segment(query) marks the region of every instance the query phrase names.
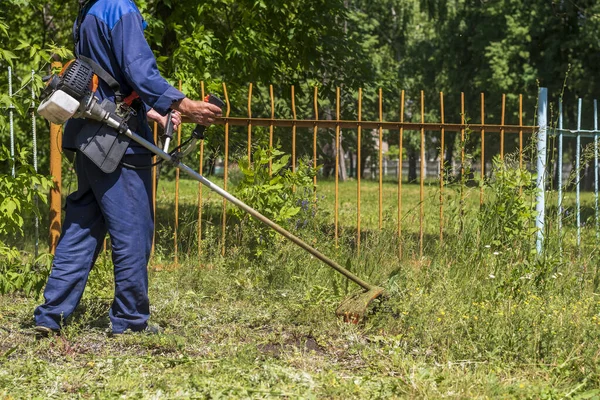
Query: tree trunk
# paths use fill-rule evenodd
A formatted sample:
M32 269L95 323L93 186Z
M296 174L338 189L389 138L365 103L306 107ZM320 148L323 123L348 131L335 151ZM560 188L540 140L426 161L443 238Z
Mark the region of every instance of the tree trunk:
M558 189L559 175L563 172L558 170L558 149L556 146L553 150L553 154L557 155L555 156L552 165L553 171L553 181L552 186L554 189Z
M576 170L577 162L577 156L576 158L577 150L576 140L571 140L570 143L570 149L572 157L571 156L572 164L571 173L572 179L570 179L570 186L573 191L576 187L578 183L576 180L577 168Z
M360 171L357 172L360 173L361 178L364 177L364 173L366 166L368 155L364 154L367 152L363 152L362 154L361 152L361 164Z
M410 148L408 150L407 148L408 158L408 182L411 183L415 183L417 180L417 160L419 156L416 150L417 149Z
M446 144L444 160L443 164L444 168L452 168L454 159L454 144L453 146L455 140L456 134L455 132L447 132L445 136L445 144ZM446 175L445 170L444 173ZM450 172L451 174L451 169Z
M585 166L582 171L583 175L582 180L582 190L589 191L593 191L595 182L594 165L594 161L592 158Z
M345 152L342 145L343 141L343 137L340 132L339 154L338 165L339 163L339 178L342 182L347 180L348 178L345 160L344 158ZM335 144L335 140L334 138L334 142Z

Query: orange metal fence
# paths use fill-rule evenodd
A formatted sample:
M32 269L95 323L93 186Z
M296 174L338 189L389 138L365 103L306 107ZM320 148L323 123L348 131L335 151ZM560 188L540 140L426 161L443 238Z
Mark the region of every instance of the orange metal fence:
M224 174L223 189L228 190L229 173L230 127L245 127L247 131L247 153L250 160L252 155L253 127L265 127L269 129L269 146L273 146L274 128L292 128L291 169L296 170L298 128L306 128L313 131L312 150L313 166L318 166L317 138L320 129L333 129L335 133L335 194L333 215L334 229L333 239L337 245L340 230L339 211L339 190L340 136L342 129L356 133L357 153L357 171L361 171L364 129L377 131L378 201L378 230L383 229L383 143L384 131L398 133L399 150L397 196L397 235L401 238L403 234L403 181L403 151L406 132L411 131L419 134L421 161L426 160L426 134L440 134L440 146L438 150L439 168L439 241L444 240L444 210L445 170L444 157L447 131L460 133L460 162L461 174L465 174L465 131L480 131L480 149L481 179L485 179L485 134L498 133L500 142L500 157L504 157L505 145L505 133L519 133L519 163L523 166L523 132L534 133L537 127L533 125L523 125L523 96L519 96L519 125L505 125L506 95L502 95L500 124L486 124L485 97L481 94L480 123L465 123L465 98L462 92L460 99L460 123L446 123L443 93L439 92L439 122L428 122L425 118L425 91L420 91L419 114L420 122L405 122L405 91L400 92L399 117L397 121L384 121L383 98L382 90L378 91L377 121L363 121L363 89L358 89L357 110L357 120L341 120L341 89L337 88L335 95L335 120L319 119L319 89L314 87L314 119L298 119L296 111L296 95L293 85L291 89L292 119L275 118L275 101L272 84L269 88L270 117L252 117L252 102L253 84L248 85L247 117L231 117L231 107L226 84L223 84L223 93L226 106L222 117L215 123L224 126ZM420 161L419 226L419 255L423 256L425 207L425 163ZM179 259L178 237L179 229L179 174L177 170L175 180L174 260L176 264ZM357 218L356 223L356 244L359 252L361 244L361 172L356 175L357 192L356 201ZM202 184L198 186L198 223L197 227L198 253L202 253L202 221L203 197ZM221 254L226 254L227 202L223 199L221 226ZM50 224L51 234L54 238L60 226L60 210L50 210L58 215ZM204 153L204 143L200 143L199 153L199 172L203 175ZM55 159L61 155L52 146L51 159ZM402 255L402 240L398 240L398 253ZM464 194L461 190L459 207L463 207ZM316 200L317 176L314 180L314 195ZM483 187L480 191L480 205L484 199ZM177 143L181 143L181 128L177 136ZM203 99L205 88L203 82L200 89ZM157 129L155 124L154 129L156 139Z

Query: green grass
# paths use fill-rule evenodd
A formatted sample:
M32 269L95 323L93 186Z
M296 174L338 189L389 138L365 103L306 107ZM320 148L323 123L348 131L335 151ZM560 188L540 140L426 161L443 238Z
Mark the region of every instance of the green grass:
M463 203L460 202L460 188L458 184L446 184L443 189L442 204L442 223L444 236L454 235L460 222L458 217L460 210L472 217L479 212L480 190L477 186L463 188ZM198 211L198 182L182 178L180 185L179 229L184 232L180 236L179 247L185 253L196 252L197 245L196 238ZM420 184L402 184L402 215L400 225L404 241L413 256L418 256L418 237L420 230ZM165 254L173 251L173 233L175 229L175 181L161 181L157 192L158 208L156 220L159 245L163 247ZM424 243L425 255L436 251L440 234L440 194L439 181L429 180L424 186L423 219ZM357 218L358 210L357 181L351 180L340 184L338 197L339 231L348 237L357 236ZM371 180L361 180L361 229L363 236L379 231L379 183ZM223 199L208 189L203 187L203 236L221 237L222 211ZM319 179L317 191L317 204L322 222L329 225L329 240L334 240L335 204L335 181L327 179ZM391 232L398 232L398 181L384 181L382 188L382 229ZM595 248L594 192L581 192L582 221L585 225L582 229L583 244L591 249ZM575 192L566 192L563 196L563 206L568 216L563 215L563 226L562 237L563 245L572 249L576 246ZM547 192L546 236L558 236L556 210L558 201L556 192ZM484 201L493 196L487 187L484 191ZM211 178L213 182L223 187L223 179ZM313 193L307 193L306 198L312 201ZM462 224L469 222L465 219ZM532 205L535 199L531 198Z
M108 337L107 313L112 297L111 263L102 255L92 274L80 308L61 336L36 342L32 333L32 311L39 300L15 295L0 296L0 397L15 398L470 398L592 398L599 383L600 298L597 294L598 268L592 228L584 228L584 249L579 256L568 238L562 259L553 251L539 262L523 252L520 241L490 247L474 220L480 195L477 188L467 189L468 224L458 232L456 192L448 188L445 246L439 248L439 191L433 182L426 188L426 257L418 258L419 185L404 185L403 256L399 257L396 233L396 183L384 184L384 230L378 231L378 183L365 182L362 194L363 236L359 253L356 247L356 182L348 182L340 186L340 246L333 242L333 182L319 182L319 216L297 234L365 279L384 286L389 296L373 305L367 319L361 325L347 325L335 317L335 308L355 287L301 249L278 239L259 257L246 244L251 233L229 222L226 257L220 257L220 199L204 190L203 257L196 256L197 182L182 181L179 229L179 265L173 266L174 182L161 182L158 191L157 248L151 264L150 283L153 322L164 327L164 335ZM586 205L592 202L591 194L585 194ZM569 238L574 233L568 222Z

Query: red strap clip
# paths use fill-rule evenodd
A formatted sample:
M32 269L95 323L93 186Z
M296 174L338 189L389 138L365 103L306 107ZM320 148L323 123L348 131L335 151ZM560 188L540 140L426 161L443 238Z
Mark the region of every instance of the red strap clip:
M133 91L130 95L126 97L123 101L127 106L131 106L132 102L139 98L139 95L136 93L138 92Z

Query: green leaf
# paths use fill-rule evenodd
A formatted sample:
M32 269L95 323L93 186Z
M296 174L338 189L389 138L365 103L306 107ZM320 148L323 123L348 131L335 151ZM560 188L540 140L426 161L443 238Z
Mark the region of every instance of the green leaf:
M19 40L20 44L15 48L15 51L24 49L30 47L30 44L24 40L20 39Z
M581 393L572 398L582 400L585 399L600 399L600 389L592 389L592 390Z
M0 49L0 59L3 59L8 62L9 65L13 66L13 64L12 60L17 59L16 55L13 53L9 51L4 49Z
M290 155L284 155L277 161L273 162L272 167L272 173L275 175L279 173L283 168L287 166L291 157Z

